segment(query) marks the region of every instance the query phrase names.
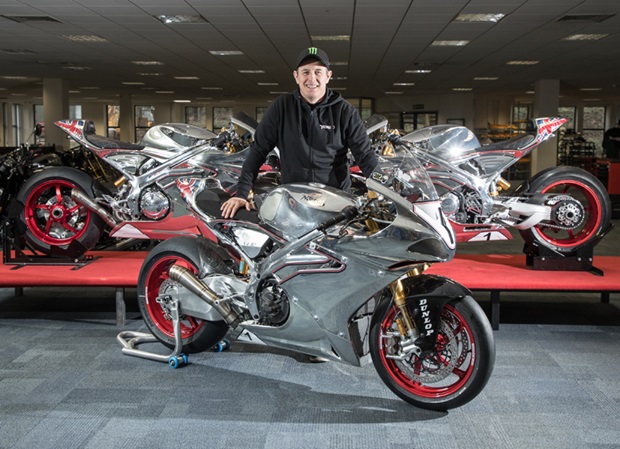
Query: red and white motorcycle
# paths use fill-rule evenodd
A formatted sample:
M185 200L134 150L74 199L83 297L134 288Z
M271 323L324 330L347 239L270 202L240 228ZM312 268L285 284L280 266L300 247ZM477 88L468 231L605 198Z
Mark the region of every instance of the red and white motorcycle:
M54 123L96 158L112 176L113 183L101 182L83 170L65 166L47 168L28 179L21 188L16 198L21 205L21 212L16 221L17 233L22 236L25 245L45 255L79 257L98 244L106 231L111 239L139 239L160 240L181 235L198 235L212 238L209 229L190 212L196 193L204 190L205 186L221 191L223 195L235 185L245 156L244 147L233 126L242 124L233 120L233 125L218 136L205 129L186 124L171 124L157 125L150 129L143 140L148 146L118 141L96 134L93 123L86 120L65 120Z

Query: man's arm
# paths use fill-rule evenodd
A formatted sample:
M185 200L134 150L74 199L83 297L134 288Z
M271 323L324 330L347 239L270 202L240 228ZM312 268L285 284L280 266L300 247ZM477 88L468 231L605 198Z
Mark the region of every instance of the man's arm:
M348 133L346 139L347 145L351 152L355 160L365 177L369 177L378 163L376 156L373 150L365 127L356 109L352 107L349 119Z

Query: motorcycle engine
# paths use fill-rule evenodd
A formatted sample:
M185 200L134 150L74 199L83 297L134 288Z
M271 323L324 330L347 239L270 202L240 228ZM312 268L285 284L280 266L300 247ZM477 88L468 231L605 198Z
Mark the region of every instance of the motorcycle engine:
M167 196L159 190L155 188L151 188L144 191L140 200L140 208L143 215L149 219L158 220L166 216L170 209L170 202Z
M289 299L286 293L274 278L268 278L263 280L259 289L258 298L261 321L262 324L275 326L280 325L285 322L288 317L290 309Z

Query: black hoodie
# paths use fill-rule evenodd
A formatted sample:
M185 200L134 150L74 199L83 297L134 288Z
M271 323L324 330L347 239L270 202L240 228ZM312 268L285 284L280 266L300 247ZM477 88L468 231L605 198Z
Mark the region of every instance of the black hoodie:
M315 105L311 105L304 100L298 89L292 93L278 97L267 110L256 131L253 142L248 151L238 183L236 196L246 199L261 166L271 151L277 146L280 152L281 178L283 184L295 182L316 182L345 190L351 186L347 156L349 148L363 174L368 177L377 164L366 130L357 110L338 93L328 89L324 99Z

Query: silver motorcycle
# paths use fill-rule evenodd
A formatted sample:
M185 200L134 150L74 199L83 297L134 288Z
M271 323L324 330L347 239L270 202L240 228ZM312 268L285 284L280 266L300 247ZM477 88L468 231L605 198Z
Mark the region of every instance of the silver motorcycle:
M451 260L455 253L455 234L441 211L441 203L431 180L403 143L396 155L383 160L366 183L367 191L357 196L319 184L290 184L276 187L265 196L257 212L238 211L235 219L220 219L221 192L206 188L196 195L193 211L217 237L217 243L205 238L177 237L161 242L149 253L140 271L138 286L138 307L151 334L118 336L124 341L123 353L154 360L166 361L174 367L187 362L189 353L209 350L226 338L282 348L357 366L373 363L383 382L399 397L421 409L444 410L460 406L475 398L485 386L493 370L495 351L493 333L485 314L466 288L447 278L423 273L431 264ZM146 335L174 350L168 358L136 348Z

